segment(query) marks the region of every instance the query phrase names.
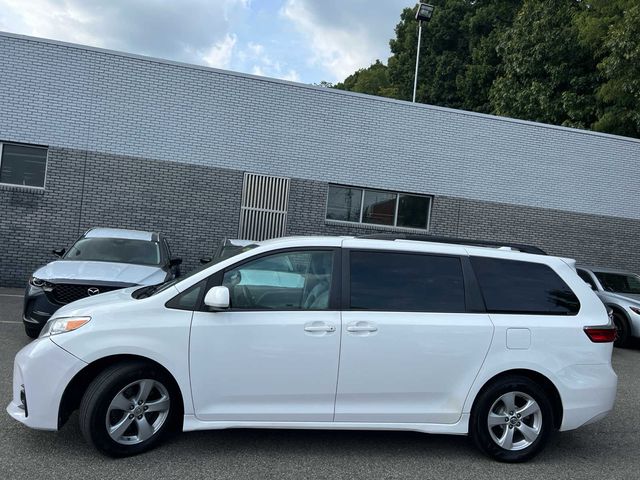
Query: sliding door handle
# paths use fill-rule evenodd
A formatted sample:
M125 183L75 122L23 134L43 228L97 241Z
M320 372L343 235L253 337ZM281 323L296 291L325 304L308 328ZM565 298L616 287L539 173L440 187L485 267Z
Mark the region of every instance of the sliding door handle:
M349 325L346 329L348 333L349 332L357 333L358 332L375 332L378 330L376 326L372 325Z

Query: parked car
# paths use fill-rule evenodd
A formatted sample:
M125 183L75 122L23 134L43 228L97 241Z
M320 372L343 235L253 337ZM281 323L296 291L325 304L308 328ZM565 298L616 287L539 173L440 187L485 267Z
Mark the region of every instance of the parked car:
M613 318L617 331L616 346L623 347L628 346L632 338L640 338L640 276L630 272L622 270L597 267L579 267L577 271L579 275L597 294L606 306L611 308L613 312Z
M34 272L28 283L24 297L23 320L26 333L30 338L36 338L49 318L62 306L88 296L92 296L118 289L138 285L155 285L179 276L181 259L171 257L168 242L162 234L142 231L106 228L92 228L86 232L68 249L59 249L52 251L59 259L40 268Z
M39 338L16 354L10 415L29 427L47 430L61 429L72 411L79 409L79 426L86 440L108 456L134 455L156 446L172 431L235 428L288 428L405 430L444 434L470 434L481 451L502 462L527 461L542 449L555 430L568 431L601 419L613 409L618 378L610 365L615 331L602 302L577 275L573 260L492 248L415 241L366 239L349 237L294 237L261 242L243 253L205 265L182 278L157 286L128 288L84 299L61 308L47 323Z
M213 261L230 257L251 249L256 246L255 242L250 240L230 239L224 239L220 244L212 256L205 256L200 259L200 263L203 264L209 263Z

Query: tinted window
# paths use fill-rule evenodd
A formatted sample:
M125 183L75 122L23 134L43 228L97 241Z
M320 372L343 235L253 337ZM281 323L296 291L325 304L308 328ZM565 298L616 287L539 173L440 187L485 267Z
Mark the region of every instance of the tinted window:
M0 160L0 183L6 183L20 185L40 187L44 187L47 155L47 148L8 144L0 145L2 152Z
M580 306L577 297L565 283L549 266L537 263L480 257L471 257L471 261L480 285L485 301L488 313L510 313L564 315L577 313Z
M352 309L365 310L438 312L465 312L464 282L460 258L443 256L385 252L373 252L351 251L350 256L350 305Z
M363 204L363 222L367 223L387 225L394 225L394 219L396 208L397 194L393 193L367 190L366 189Z
M184 310L195 310L198 306L200 298L203 293L207 283L207 278L206 280L201 281L175 297L166 304L167 308L172 308Z
M596 276L606 291L631 294L640 294L640 277L633 274L612 273L604 272L594 272Z
M330 186L329 189L326 218L336 220L356 222L360 222L360 212L362 196L362 190L355 188L334 186Z
M428 218L430 199L429 197L401 194L400 193L399 198L397 221L397 226L423 229L427 229Z
M588 272L578 269L577 272L581 279L587 283L593 290L597 290L596 284L595 283Z
M427 230L430 211L431 197L393 192L342 186L329 185L326 219L335 220L422 229Z
M232 309L287 309L320 310L329 308L329 303L332 277L333 259L333 251L315 251L311 252L287 252L259 258L232 269L225 271L222 284L229 288Z
M160 252L158 243L150 241L119 238L82 238L75 243L64 256L64 260L98 261L139 264L144 265L160 265Z

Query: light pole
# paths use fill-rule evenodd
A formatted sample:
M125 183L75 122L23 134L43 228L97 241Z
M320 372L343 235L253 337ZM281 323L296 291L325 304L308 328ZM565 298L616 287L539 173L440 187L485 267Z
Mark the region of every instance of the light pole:
M415 17L419 24L417 49L415 70L413 92L413 97L412 102L415 103L416 99L417 82L418 78L419 59L421 43L422 23L425 22L429 22L432 16L435 7L429 4L424 3L420 3L416 12L416 16Z

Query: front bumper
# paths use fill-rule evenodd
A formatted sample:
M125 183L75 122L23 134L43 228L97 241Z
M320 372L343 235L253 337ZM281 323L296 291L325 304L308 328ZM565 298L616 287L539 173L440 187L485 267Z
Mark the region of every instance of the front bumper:
M88 364L66 351L54 343L48 336L33 341L19 351L15 358L13 377L13 399L6 409L10 416L31 428L46 430L58 430L58 416L60 404L65 388L74 376ZM23 407L26 399L27 408Z
M638 314L628 308L626 311L628 315L630 322L631 336L636 337L640 337L640 314Z
M25 325L34 329L38 327L41 329L49 319L62 305L52 302L42 288L32 286L28 285L25 291L23 313L23 321Z

